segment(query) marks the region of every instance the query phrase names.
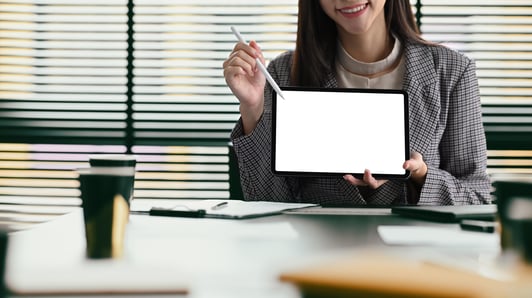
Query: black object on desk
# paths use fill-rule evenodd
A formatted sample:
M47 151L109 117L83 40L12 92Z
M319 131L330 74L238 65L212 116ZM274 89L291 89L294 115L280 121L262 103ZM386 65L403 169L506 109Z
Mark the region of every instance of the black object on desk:
M464 230L475 231L479 232L494 233L496 228L496 222L491 221L473 220L469 220L465 219L467 220L461 220L460 225L460 227Z
M0 230L0 297L6 297L7 291L6 285L5 282L5 275L6 259L8 244L8 234L6 231Z
M157 208L155 207L150 209L149 213L150 215L159 216L180 217L189 217L198 218L205 217L206 213L207 212L203 209L193 210L180 210L164 208Z
M489 220L495 220L497 212L497 206L493 204L489 205L471 205L449 206L395 206L391 208L392 213L405 216L432 221L445 222L459 222L464 219Z

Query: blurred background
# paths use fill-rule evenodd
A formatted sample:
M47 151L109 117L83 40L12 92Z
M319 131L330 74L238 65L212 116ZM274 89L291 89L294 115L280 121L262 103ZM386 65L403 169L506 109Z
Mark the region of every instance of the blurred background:
M240 198L231 157L229 133L238 117L238 103L225 84L221 66L236 42L229 27L235 25L245 38L259 41L268 61L283 52L294 48L297 17L297 0L175 0L171 1L153 0L1 0L0 5L0 227L12 230L23 229L69 211L80 205L75 169L88 166L88 155L99 153L130 153L138 156L135 197L146 199L167 199ZM515 174L532 176L532 3L528 0L411 0L412 8L425 38L442 43L476 59L488 146L490 175Z

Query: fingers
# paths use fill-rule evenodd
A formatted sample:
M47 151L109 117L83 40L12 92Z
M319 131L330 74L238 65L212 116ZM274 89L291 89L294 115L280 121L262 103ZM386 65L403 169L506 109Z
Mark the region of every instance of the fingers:
M250 42L250 46L255 49L257 56L256 54L255 58L259 58L259 59L263 65L265 64L265 60L261 49L259 45L256 41L255 42L254 40Z
M233 75L248 75L253 77L258 70L256 66L255 58L258 58L262 61L264 61L260 48L256 42L252 41L249 46L240 42L236 44L233 50L227 59L223 63L224 72L224 76L226 77Z
M378 180L374 178L370 171L371 170L365 169L364 173L363 180L370 188L375 189L379 188L382 185L388 181L386 180Z
M368 184L362 180L354 177L353 175L347 174L343 176L344 180L345 180L351 184L353 185L360 186L368 186Z
M361 179L356 178L353 176L349 174L344 175L343 178L348 182L353 185L360 186L366 186L372 189L376 189L388 181L386 180L378 180L373 177L371 173L367 168L364 172L363 178Z
M424 183L428 170L427 166L423 159L423 157L420 153L412 151L411 158L404 163L403 166L404 169L410 171L411 175L410 178L415 182L421 185Z
M371 172L367 169L365 169L363 179L368 185L370 188L375 189L379 186L378 183L378 181L372 176Z
M256 63L254 59L250 56L246 54L239 52L233 52L223 64L224 74L227 78L226 74L231 75L245 75L254 76L256 69Z
M418 162L423 162L423 157L419 152L413 151L412 150L410 157L410 159Z
M415 182L421 185L425 182L425 180L428 170L427 166L423 159L423 157L419 152L412 151L410 159L404 162L403 167L406 170L410 171L411 175L411 179ZM360 186L366 186L372 189L376 189L383 185L388 180L378 180L374 178L369 169L365 169L362 179L355 178L355 177L349 174L344 175L343 178L348 182L353 185Z
M404 165L403 163L403 168L412 172L416 171L422 168L425 164L423 160L423 158L421 154L413 151L409 160L405 161Z

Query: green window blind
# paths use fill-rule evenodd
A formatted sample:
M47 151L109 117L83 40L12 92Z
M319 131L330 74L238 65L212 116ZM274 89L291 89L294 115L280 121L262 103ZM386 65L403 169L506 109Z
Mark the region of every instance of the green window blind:
M230 30L231 25L236 25L245 37L259 40L268 60L294 46L297 16L296 1L209 1L203 0L163 1L143 0L135 2L134 31L134 69L133 112L134 144L132 151L145 161L139 176L139 189L135 192L138 198L229 198L229 164L228 150L229 134L238 117L238 102L226 85L223 76L222 64L231 51L235 43L235 38Z
M236 25L247 39L259 39L267 60L292 47L295 41L296 1L165 1L125 1L7 0L0 3L0 204L14 206L27 214L29 206L40 206L40 211L31 212L35 222L43 219L45 206L63 206L65 210L79 204L75 168L87 166L88 155L95 153L134 153L139 159L135 194L137 198L229 198L228 144L230 131L238 116L238 103L225 85L221 65L234 46L235 38L228 27ZM15 217L20 219L20 214L11 211L0 214L0 221Z
M14 1L0 1L0 204L0 224L12 228L23 228L28 225L68 211L74 206L79 205L77 186L73 169L86 166L87 155L91 153L121 153L125 151L127 61L127 8L125 0L85 1Z
M1 44L0 61L0 123L2 127L0 137L11 142L32 143L94 143L123 144L125 135L125 122L127 47L127 10L124 0L104 1L2 1L0 5L0 40Z

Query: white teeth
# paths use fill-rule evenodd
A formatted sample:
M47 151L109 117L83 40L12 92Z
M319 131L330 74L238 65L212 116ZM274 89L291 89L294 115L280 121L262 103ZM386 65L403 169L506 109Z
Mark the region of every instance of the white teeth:
M353 8L349 9L342 9L341 12L344 13L355 13L362 10L366 7L366 4Z

